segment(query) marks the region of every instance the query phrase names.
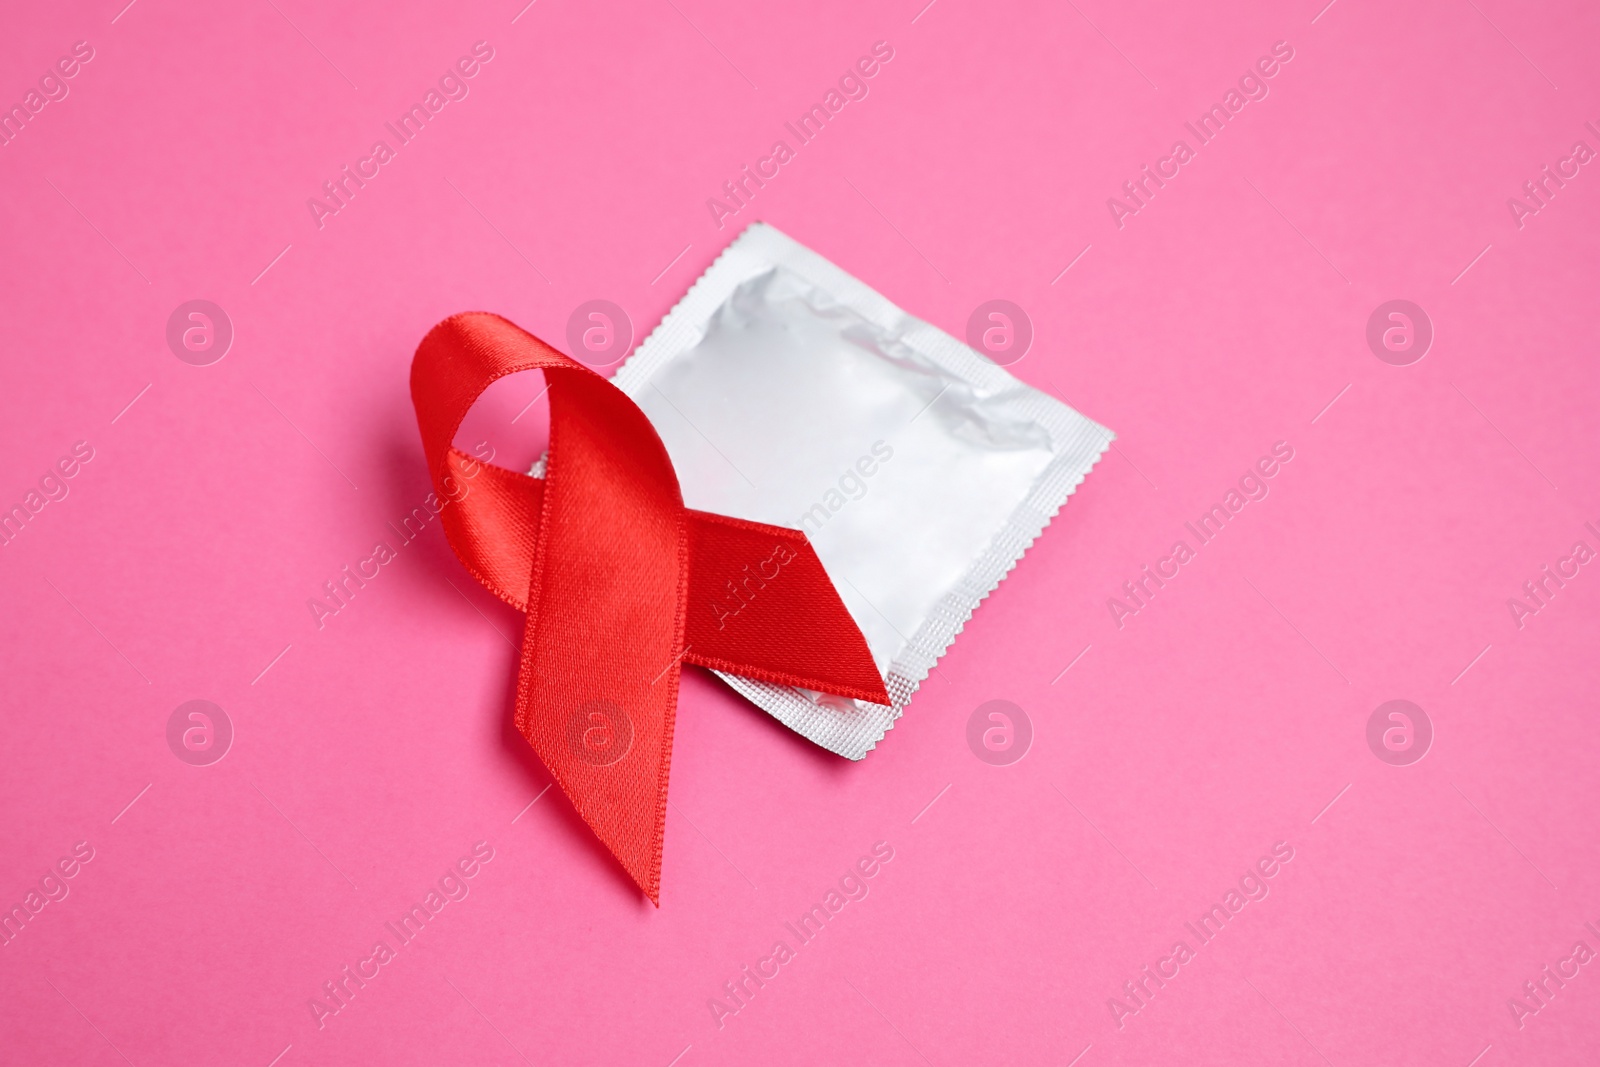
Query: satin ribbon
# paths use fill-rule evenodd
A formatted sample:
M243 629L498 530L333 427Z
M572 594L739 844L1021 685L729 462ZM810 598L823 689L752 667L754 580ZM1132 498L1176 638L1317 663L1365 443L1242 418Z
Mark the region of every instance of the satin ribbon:
M885 704L890 701L866 643L802 532L686 509L668 453L644 413L609 381L497 315L467 312L436 325L419 344L411 369L411 391L430 475L440 497L454 502L442 510L442 524L456 557L488 590L526 614L516 696L515 723L589 826L657 907L670 760L680 667L688 663L751 678ZM483 463L453 447L453 437L474 400L500 376L537 368L549 385L550 433L547 467L542 479Z

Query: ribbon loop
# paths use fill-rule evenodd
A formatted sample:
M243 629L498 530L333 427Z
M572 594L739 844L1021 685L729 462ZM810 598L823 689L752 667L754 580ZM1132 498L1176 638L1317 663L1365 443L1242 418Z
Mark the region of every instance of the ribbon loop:
M573 804L638 885L657 905L671 748L680 666L687 662L757 679L887 704L889 699L866 643L802 532L685 509L671 460L645 414L610 382L499 316L471 312L442 321L422 340L412 364L411 389L431 478L439 495L455 504L443 511L443 528L458 559L488 590L526 613L518 680L515 722ZM487 464L452 448L453 437L474 400L497 378L533 368L547 374L551 410L549 455L543 480Z

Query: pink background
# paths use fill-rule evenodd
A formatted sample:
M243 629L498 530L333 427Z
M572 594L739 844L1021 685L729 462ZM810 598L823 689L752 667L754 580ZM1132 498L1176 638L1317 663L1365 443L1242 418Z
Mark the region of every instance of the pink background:
M0 43L0 102L13 103L78 39L96 56L1 154L0 507L16 505L79 439L95 456L0 554L5 772L0 782L0 903L9 909L82 839L96 855L0 954L0 1061L9 1064L892 1064L1582 1064L1600 1059L1600 966L1588 964L1520 1028L1506 1002L1600 927L1595 714L1600 578L1589 565L1520 630L1506 602L1600 523L1594 292L1600 178L1590 164L1519 230L1506 201L1600 122L1593 5L1523 2L984 5L958 0L788 5L676 0L604 8L553 0L394 5L117 0L19 8ZM567 314L588 299L616 300L646 333L735 233L763 218L958 337L979 302L1004 297L1028 310L1037 338L1014 372L1118 431L1113 451L966 630L885 743L858 765L812 748L701 671L687 671L679 713L660 911L642 900L554 790L509 721L517 619L459 569L435 524L320 631L305 604L427 492L406 384L411 351L431 323L460 309L494 309L564 348ZM880 39L896 54L823 134L720 231L704 203ZM478 39L496 53L456 101L320 231L305 204ZM1197 559L1119 630L1106 603L1280 439L1296 457ZM321 1029L307 1003L478 840L495 850L470 887ZM1119 230L1105 203L1281 39L1295 55L1219 137ZM895 849L869 889L720 1029L707 1002L776 941L876 841ZM168 314L193 297L220 303L237 330L231 352L210 367L180 363L164 341ZM1394 297L1422 305L1437 339L1414 366L1380 363L1363 340L1368 314ZM1022 762L990 767L966 747L967 716L991 698L1017 702L1037 734ZM1393 697L1419 703L1437 734L1421 763L1387 766L1366 745L1368 715ZM190 767L167 747L168 715L196 697L225 708L237 735L220 763ZM1186 928L1279 840L1295 850L1270 887L1203 948ZM524 381L482 404L473 429L508 461L536 455ZM1107 1003L1182 938L1196 956L1120 1029Z

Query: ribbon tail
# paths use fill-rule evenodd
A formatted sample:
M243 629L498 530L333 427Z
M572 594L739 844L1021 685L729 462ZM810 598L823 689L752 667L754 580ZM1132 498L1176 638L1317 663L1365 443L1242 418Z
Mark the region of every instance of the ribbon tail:
M775 684L793 686L886 705L890 703L881 673L862 634L803 532L691 510L689 515L690 555L686 662Z

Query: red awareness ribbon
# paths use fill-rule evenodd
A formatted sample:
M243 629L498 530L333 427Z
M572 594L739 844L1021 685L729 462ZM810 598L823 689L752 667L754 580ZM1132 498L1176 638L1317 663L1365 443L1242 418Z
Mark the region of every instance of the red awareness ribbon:
M441 322L420 342L411 369L411 394L435 492L453 503L442 511L442 525L456 557L488 590L526 614L516 698L516 725L593 831L658 907L670 759L680 666L689 663L750 678L884 704L890 701L867 644L802 532L684 508L671 459L645 414L609 381L497 315L467 312ZM495 379L534 368L546 374L550 408L549 459L542 479L485 463L453 447L453 438L472 403Z

